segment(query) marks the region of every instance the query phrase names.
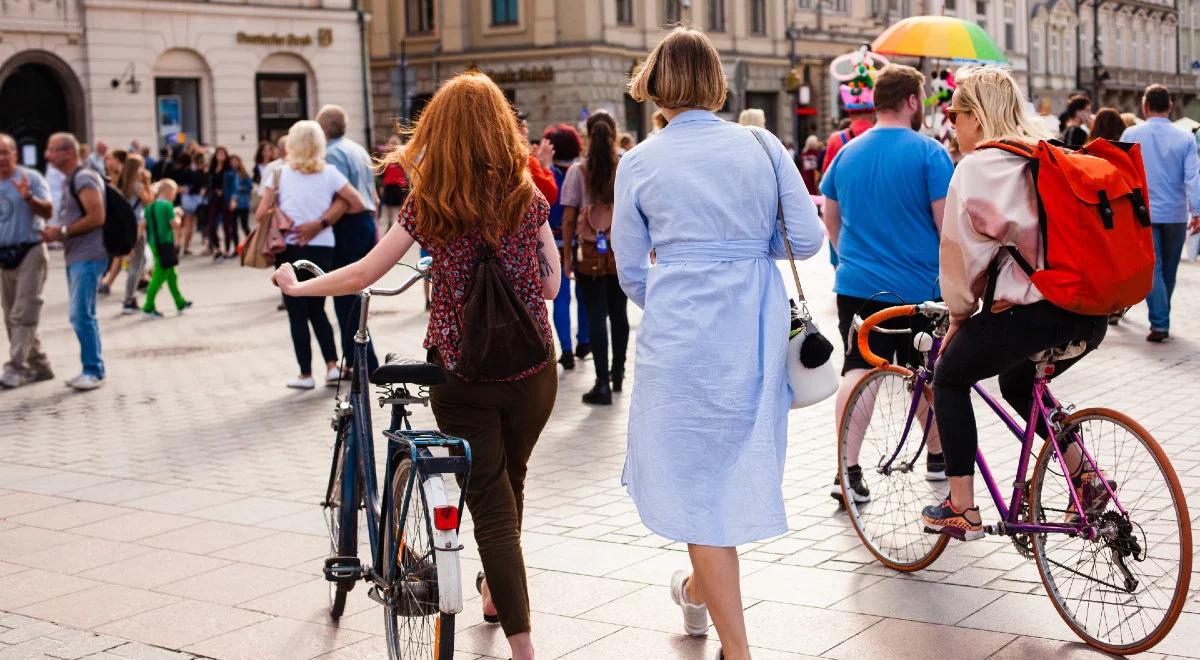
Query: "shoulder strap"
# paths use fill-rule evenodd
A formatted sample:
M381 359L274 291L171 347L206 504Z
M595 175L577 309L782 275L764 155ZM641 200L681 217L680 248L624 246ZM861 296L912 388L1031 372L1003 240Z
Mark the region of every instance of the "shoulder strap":
M777 216L779 221L785 249L794 279L797 291L797 298L803 307L806 300L799 277L786 227L785 217L778 182L778 172L775 165L775 161L764 139L758 130L748 128L757 141L771 164L772 169L775 173L777 192L776 196L777 208Z
M1002 150L1015 155L1021 156L1031 160L1034 156L1034 150L1027 145L1014 141L1004 140L1002 141L995 141L986 143L978 146L977 149L982 149L993 148Z
M68 188L70 193L76 202L82 213L84 211L83 206L78 194L76 184L76 178L80 171L84 169L82 165L74 170L68 178Z

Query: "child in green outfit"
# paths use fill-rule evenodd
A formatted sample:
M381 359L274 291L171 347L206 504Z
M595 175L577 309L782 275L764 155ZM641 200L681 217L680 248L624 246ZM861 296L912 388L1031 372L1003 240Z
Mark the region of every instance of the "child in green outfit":
M178 225L173 202L178 191L178 184L170 179L163 179L157 185L155 201L145 207L144 212L146 223L147 241L154 256L154 267L148 287L143 312L143 318L162 318L163 315L156 310L155 303L156 296L163 283L167 284L179 313L192 306L192 302L185 300L178 288L175 267L178 263L178 252L174 242L174 234L173 227Z

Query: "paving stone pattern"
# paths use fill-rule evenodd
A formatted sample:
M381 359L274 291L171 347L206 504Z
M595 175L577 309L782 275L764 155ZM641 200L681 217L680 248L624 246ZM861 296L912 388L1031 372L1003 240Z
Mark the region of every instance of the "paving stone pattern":
M265 273L195 257L183 261L180 286L197 304L188 315L156 321L120 316L118 298L102 299L99 314L109 375L107 388L78 394L61 385L78 370L78 346L68 324L62 255L54 254L41 332L59 379L0 394L0 658L384 658L381 610L356 587L339 626L328 621L321 561L328 547L319 502L329 466L331 389L297 393L282 386L296 371L285 317ZM756 658L1044 658L1097 658L1055 615L1032 566L1001 539L954 545L929 570L900 576L873 562L827 493L835 458L831 402L791 414L790 447L784 486L791 525L787 535L741 548L746 616ZM524 542L529 578L539 658L710 658L718 649L715 631L706 639L686 638L666 588L673 570L687 566L686 547L648 533L619 483L629 394L618 395L612 408L585 408L578 399L592 382L590 362L561 378L558 406L529 466ZM1144 423L1167 448L1189 494L1200 486L1200 421L1193 404L1200 389L1200 264L1184 263L1175 300L1174 341L1161 347L1145 343L1145 307L1136 307L1100 350L1055 385L1067 400L1117 407ZM378 349L418 355L426 319L418 293L374 302L373 327ZM481 622L479 600L471 595L458 621L458 658L508 657L501 631ZM823 328L836 334L829 262L821 255L803 265L803 275ZM1200 631L1200 605L1193 596L1173 633L1146 657L1200 657L1192 641ZM990 422L982 435L996 473L1006 479L1017 459L1011 442ZM464 576L479 570L466 519ZM428 410L418 410L416 424L432 424Z

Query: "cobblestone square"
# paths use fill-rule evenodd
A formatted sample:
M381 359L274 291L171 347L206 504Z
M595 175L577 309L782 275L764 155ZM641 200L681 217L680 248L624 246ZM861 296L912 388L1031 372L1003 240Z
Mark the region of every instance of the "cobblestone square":
M319 505L330 461L332 388L300 393L283 387L295 368L286 320L265 273L194 256L181 265L180 287L197 305L184 316L154 321L120 314L119 295L102 300L99 312L108 377L106 388L79 394L61 385L78 371L78 346L67 321L66 282L60 254L53 254L41 332L57 378L0 395L0 659L385 658L381 610L358 585L338 626L328 620L322 565L328 541ZM1052 609L1032 563L1020 557L1005 538L953 544L929 570L902 576L874 563L827 492L836 466L831 401L792 414L785 488L790 524L788 535L741 548L745 611L756 658L1100 658L1080 643ZM624 455L628 387L611 408L588 408L578 401L593 381L590 360L561 377L558 404L529 466L523 543L530 581L534 636L540 659L713 658L718 648L715 631L706 639L686 638L667 588L672 570L687 566L686 548L647 532L619 482ZM1200 487L1200 375L1200 264L1185 263L1180 270L1171 343L1148 345L1144 306L1135 307L1099 350L1056 383L1055 392L1072 403L1116 407L1143 423L1164 446L1190 496ZM372 328L378 351L419 355L426 318L416 292L373 302ZM508 657L500 629L482 622L479 601L468 583L467 608L457 619L457 658ZM823 254L802 265L802 275L826 334L836 334L829 262ZM1200 657L1192 635L1200 635L1200 604L1193 594L1174 630L1147 658ZM1018 453L993 420L983 427L983 445L1001 482L1013 471ZM463 575L472 577L479 568L466 519ZM432 414L418 409L413 424L432 427Z

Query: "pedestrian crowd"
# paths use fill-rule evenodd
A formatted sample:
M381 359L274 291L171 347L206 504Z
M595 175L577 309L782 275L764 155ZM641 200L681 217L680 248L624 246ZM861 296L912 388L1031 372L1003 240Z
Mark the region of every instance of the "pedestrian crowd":
M553 124L531 143L528 124L487 76L474 70L445 81L414 125L382 147L379 161L346 136L347 115L335 105L296 125L276 144L261 144L249 168L222 147L183 149L154 161L98 143L89 156L70 134L52 137L45 156L62 178L57 194L38 172L16 166L14 141L0 135L0 191L11 218L0 217L4 312L12 350L2 383L9 387L53 377L36 331L47 266L46 243L62 242L70 290L70 316L81 346L82 373L70 382L77 390L97 387L105 377L95 303L127 262L124 308L136 310L138 282L150 270L143 315L158 318L154 294L166 283L179 312L192 304L180 294L176 269L197 231L214 262L235 256L240 235L270 227L281 231L273 280L283 293L298 370L287 387L309 389L379 365L372 346L365 366L352 363L359 291L386 275L415 245L432 259L426 358L447 371L447 383L431 387L432 410L442 431L470 440L474 459L467 497L483 569L477 582L486 619L500 623L516 659L533 658L529 597L520 539L526 466L556 401L559 378L590 354L595 378L582 403L608 406L625 390L630 301L642 310L629 405L628 450L622 478L646 528L688 546L692 569L673 574L670 592L689 634L703 635L713 621L726 658L749 658L736 547L787 532L782 486L793 385L789 383L789 318L796 319L775 260L812 258L827 240L836 256L834 292L845 357L833 412L839 421L855 384L870 367L854 341L854 320L893 305L945 299L951 319L934 385L936 426L927 433L926 476L950 482L950 497L924 509L925 525L982 535L972 487L977 432L968 392L978 380L998 375L1005 398L1022 414L1030 409L1031 354L1076 340L1095 350L1125 310L1097 316L1057 307L1031 280L1031 271L1049 268L1035 182L1020 151L1054 138L1077 148L1108 140L1141 145L1155 258L1149 297L1150 343L1169 340L1171 300L1185 236L1200 229L1200 164L1194 139L1170 124L1172 94L1159 84L1144 90L1140 120L1073 96L1061 117L1032 113L1011 73L989 65L960 69L946 115L956 132L954 152L922 133L925 75L906 65L888 64L874 78L872 102L858 105L826 141L810 135L797 149L764 131L765 114L750 108L734 124L717 117L728 95L719 55L703 32L680 26L655 47L631 77L630 95L656 104L655 130L639 145L604 111L592 112L580 126ZM487 328L463 310L467 295L487 259L498 265L521 325L545 349L503 357L509 371L480 368L476 337ZM140 218L136 247L126 256L106 251L105 215L121 200ZM910 335L880 335L869 338L870 350L898 365L918 359ZM870 501L870 486L849 447L847 484L834 483L833 497ZM301 259L318 264L327 274L312 278L292 266ZM899 327L930 332L929 320L912 320ZM340 344L324 308L332 296ZM325 368L312 370L314 334ZM1075 480L1079 456L1064 451Z

